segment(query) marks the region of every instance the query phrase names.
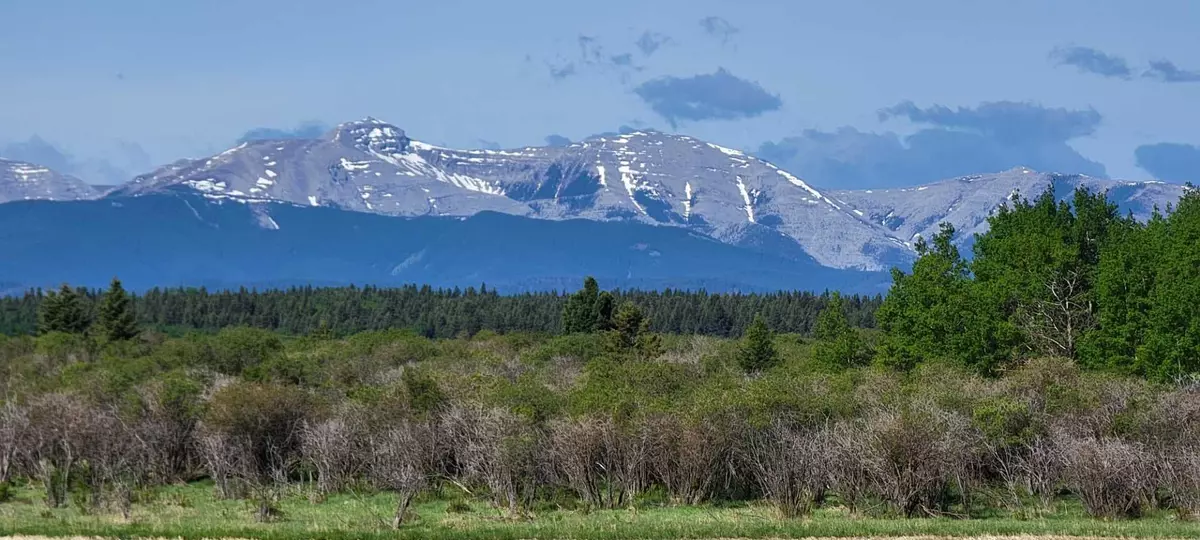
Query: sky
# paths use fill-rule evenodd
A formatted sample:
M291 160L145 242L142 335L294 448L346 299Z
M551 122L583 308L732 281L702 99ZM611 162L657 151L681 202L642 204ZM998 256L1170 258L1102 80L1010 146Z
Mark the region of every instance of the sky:
M556 143L623 129L659 129L749 151L784 166L821 187L853 189L899 186L1015 167L1135 180L1200 181L1200 4L1191 0L1132 2L1085 0L974 2L942 0L812 2L787 0L609 0L601 2L442 0L438 2L267 0L105 0L0 0L0 157L38 161L97 183L114 183L180 158L212 155L248 137L313 136L341 122L371 116L395 123L415 139L455 147L510 147Z

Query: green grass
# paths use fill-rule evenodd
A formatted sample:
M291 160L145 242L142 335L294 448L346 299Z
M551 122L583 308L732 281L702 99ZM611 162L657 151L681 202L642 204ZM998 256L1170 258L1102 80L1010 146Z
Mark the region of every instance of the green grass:
M753 504L736 507L650 507L610 511L544 510L524 520L507 519L483 502L468 500L469 512L447 512L453 498L425 500L416 505L412 521L395 532L388 527L394 498L387 494L337 495L315 504L300 492L284 498L279 505L284 515L274 523L255 523L250 502L213 499L210 483L158 488L136 505L129 523L111 512L83 513L77 508L47 509L41 502L39 492L25 487L14 489L14 499L0 505L0 534L52 535L151 536L186 538L244 537L289 539L298 538L559 538L604 539L629 538L749 538L827 536L875 536L928 535L951 536L1045 534L1080 536L1166 537L1200 537L1200 524L1179 521L1164 513L1133 520L1105 522L1085 517L1077 504L1064 503L1052 516L1027 520L999 517L982 519L888 519L851 517L839 508L821 510L807 520L778 521L767 506Z

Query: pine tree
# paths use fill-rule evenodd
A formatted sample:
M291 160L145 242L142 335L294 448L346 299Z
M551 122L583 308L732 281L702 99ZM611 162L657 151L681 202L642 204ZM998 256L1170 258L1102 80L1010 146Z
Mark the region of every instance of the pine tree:
M58 292L49 292L43 300L39 316L38 333L61 332L75 334L83 334L89 326L89 321L80 297L79 293L64 283Z
M818 361L830 366L842 369L862 364L866 359L859 334L849 323L845 314L845 302L839 293L833 293L828 303L818 316L815 330L816 344L814 348L814 355Z
M594 310L593 318L594 322L594 330L599 331L607 331L613 326L613 322L615 305L615 298L609 291L603 291L598 295Z
M778 363L778 355L773 342L773 336L764 319L761 315L756 315L753 321L746 330L740 344L738 352L738 363L744 372L752 374L760 373L769 369Z
M139 332L136 316L131 299L123 287L119 279L113 278L109 289L103 296L97 309L96 325L98 337L111 342L128 340L136 337Z
M660 337L649 330L650 321L636 304L626 301L620 306L612 320L612 328L605 333L605 347L610 354L621 356L628 356L632 355L644 359L652 359L662 354L662 346Z
M585 279L583 288L569 297L563 309L563 333L590 333L609 329L612 325L613 311L615 300L610 292L600 292L598 282L590 276Z

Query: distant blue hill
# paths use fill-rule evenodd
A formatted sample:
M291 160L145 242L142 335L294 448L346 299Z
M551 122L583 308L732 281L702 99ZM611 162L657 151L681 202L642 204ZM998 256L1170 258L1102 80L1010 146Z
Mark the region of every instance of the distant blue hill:
M732 246L684 229L627 222L537 220L485 211L467 218L399 218L327 208L274 203L252 204L214 202L195 194L179 192L84 201L20 201L0 205L0 280L9 292L30 287L52 287L64 283L101 288L117 275L133 290L186 285L218 288L364 284L387 286L415 283L442 287L487 285L505 292L577 288L583 276L594 275L606 287L707 289L711 291L836 290L871 293L884 292L890 279L886 273L841 270L821 266L799 250L778 251L770 237L759 240L760 249Z

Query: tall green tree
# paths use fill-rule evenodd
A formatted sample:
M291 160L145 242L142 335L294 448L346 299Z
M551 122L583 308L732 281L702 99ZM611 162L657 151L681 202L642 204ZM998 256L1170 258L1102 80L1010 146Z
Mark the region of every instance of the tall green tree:
M102 297L97 308L95 325L97 337L112 342L128 340L137 336L139 332L136 316L131 299L119 279L113 278L109 288Z
M1101 252L1113 230L1127 226L1104 194L1083 188L1076 189L1070 204L1058 200L1052 185L1032 202L1015 196L1011 206L1003 204L989 220L989 232L977 236L971 268L980 293L1017 332L1020 340L1014 353L1077 358L1082 339L1095 327L1097 302L1094 289Z
M1157 240L1160 252L1152 291L1145 303L1147 307L1142 342L1137 348L1133 363L1134 371L1154 379L1165 381L1184 375L1200 373L1200 193L1193 189L1186 194L1166 220L1162 238Z
M909 369L922 361L934 359L948 360L983 373L991 373L1010 355L1013 333L994 310L992 305L975 287L968 264L954 244L955 228L944 222L930 245L922 237L915 245L918 255L910 275L893 268L893 285L876 315L879 326L887 335L878 360L885 365L899 369Z
M835 292L831 296L827 305L818 315L815 330L816 342L814 346L814 355L817 360L829 366L842 369L863 364L867 359L863 341L857 330L851 326L845 314L845 302L841 295Z
M609 329L612 323L615 299L608 291L601 292L597 282L592 276L585 277L583 288L570 296L563 308L563 333L590 333Z
M48 292L40 308L38 329L40 333L62 332L72 334L84 334L90 325L89 318L81 295L74 289L64 283L57 292Z
M739 366L745 372L749 374L757 374L765 371L777 365L779 360L778 354L773 342L773 335L761 314L756 314L752 322L747 328L739 345L737 358Z
M1146 224L1140 225L1129 219L1129 226L1115 230L1099 261L1095 284L1097 328L1086 336L1081 344L1080 363L1088 368L1143 375L1148 371L1158 371L1144 358L1138 360L1138 351L1146 342L1152 308L1152 296L1156 290L1158 277L1168 246L1168 219L1156 210Z
M612 328L605 332L605 347L610 354L617 356L631 356L643 359L652 359L662 354L661 338L649 330L650 321L636 304L626 301L619 307L612 321Z

